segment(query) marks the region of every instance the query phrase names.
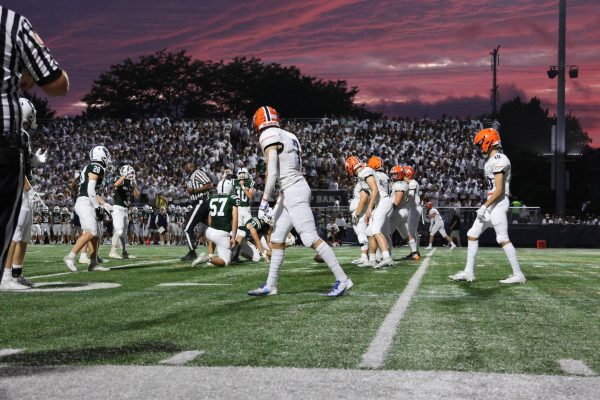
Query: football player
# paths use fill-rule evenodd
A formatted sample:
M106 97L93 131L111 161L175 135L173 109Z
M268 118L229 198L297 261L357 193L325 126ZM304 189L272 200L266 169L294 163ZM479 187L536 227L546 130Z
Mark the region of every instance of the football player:
M126 249L127 239L127 230L129 225L128 210L131 204L131 197L139 198L140 194L136 187L135 174L135 169L130 165L126 164L119 169L120 176L114 178L113 207L112 215L113 227L112 246L108 257L118 259L130 257ZM117 247L120 241L122 248L121 255L117 251Z
M396 165L390 169L390 175L392 182L391 190L392 194L392 210L390 216L390 232L393 232L397 230L403 239L407 240L409 239L408 228L408 209L406 208L408 195L407 196L408 183L404 179L404 173L403 166L399 165ZM414 240L412 242L412 246L416 246ZM414 249L416 252L416 247Z
M430 250L434 247L432 246L435 234L439 232L442 237L447 241L450 246L450 250L454 250L456 247L452 240L447 234L444 227L444 222L440 215L439 211L435 208L433 206L432 202L428 202L424 205L428 211L428 214L430 218L430 226L429 230L430 234L429 241L429 246L424 249Z
M493 227L496 234L496 239L503 249L512 269L512 274L507 278L499 282L503 284L525 284L526 279L520 268L515 249L508 236L508 230L507 213L509 206L510 183L511 177L511 163L507 156L501 152L501 145L499 133L494 128L485 128L476 134L474 140L475 145L480 146L483 155L487 160L484 166L484 175L488 186L487 199L477 211L477 217L467 234L468 243L467 258L465 269L448 277L455 281L464 281L471 282L475 280L474 269L475 261L478 250L478 238L488 227Z
M258 108L253 117L254 130L260 135L259 142L266 160L266 173L264 193L259 208L259 218L268 212L269 206L269 198L279 179L281 189L274 211L274 228L271 236L272 250L268 277L266 282L258 288L247 293L252 296L277 295L277 283L280 269L284 259L286 238L291 229L295 228L305 246L313 248L325 262L335 276L336 281L327 296L332 297L341 296L352 288L353 284L340 265L331 247L319 237L310 205L311 190L302 173L301 148L299 141L295 135L280 128L278 113L272 107L266 106Z
M41 213L41 220L42 242L47 244L46 240L46 236L48 239L48 244L50 239L51 233L51 213L48 206L47 205L43 205Z
M85 249L88 242L91 244L91 250L89 255L90 261L88 271L108 271L108 268L98 265L97 253L99 244L99 240L98 221L103 219L105 212L112 212L112 206L106 202L102 196L97 195L97 191L102 186L105 175L106 168L111 164L111 159L110 154L107 148L103 146L95 146L90 152L90 162L85 166L80 175L79 191L77 200L75 206L75 212L78 214L83 231L83 234L78 239L69 254L65 256L63 260L68 269L73 272L78 271L75 262L75 257L78 252Z
M389 181L387 175L382 171L383 165L383 161L378 157L371 157L367 166L356 157L351 155L346 161L345 165L346 171L352 175L356 175L363 184L368 186L370 194L365 216L365 220L367 224L367 234L369 246L369 255L367 261L357 265L376 268L382 268L393 264L389 250L389 245L387 235L388 223L388 216L392 207L392 202L389 193ZM376 261L376 252L378 248L381 250L382 258L381 262Z
M32 204L37 201L43 203L39 195L32 189L31 184L33 180L32 169L33 164L46 162L46 153L42 154L41 149L36 152L34 157L31 151L29 136L27 129L31 128L36 129L36 113L35 108L31 102L27 99L21 98L19 102L23 118L22 117L21 136L24 150L23 159L24 179L21 206L18 216L16 228L14 232L8 249L4 266L4 270L0 284L0 290L25 290L30 289L33 285L25 279L22 273L27 246L32 237Z
M407 182L406 201L406 205L408 212L408 225L409 245L412 253L408 255L403 259L410 260L420 260L419 246L418 225L422 214L422 210L418 182L414 179L415 171L413 167L409 166L404 166L403 169L405 182Z
M40 208L38 207L34 208L33 216L32 235L35 241L35 244L40 244L40 238L43 240L42 232L41 227L41 221L42 221Z
M361 257L350 262L353 264L362 264L368 261L368 248L367 225L365 219L366 208L369 198L369 188L364 181L358 179L353 190L353 197L349 206L349 210L351 213L351 221L354 232L355 230L360 247Z
M240 205L238 209L238 215L240 226L245 226L248 221L252 218L250 206L255 192L254 181L250 175L247 168L241 168L237 173L237 178L233 182L234 192L240 200Z
M61 210L61 229L63 240L63 244L67 244L70 243L71 235L71 222L72 216L67 207L63 207Z
M216 246L217 251L217 255L211 254L210 247L208 255L202 253L192 262L192 266L205 262L209 262L214 265L221 266L228 266L232 259L232 250L236 245L236 241L238 226L238 210L239 200L236 195L232 195L233 189L233 184L231 179L225 178L217 184L217 195L211 197L208 203L210 211L208 218L208 228L206 231L206 238Z

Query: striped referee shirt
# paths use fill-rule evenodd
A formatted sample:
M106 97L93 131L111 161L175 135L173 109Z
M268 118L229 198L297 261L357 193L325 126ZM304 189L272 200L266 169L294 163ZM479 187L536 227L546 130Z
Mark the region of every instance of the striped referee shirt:
M189 179L187 182L187 187L193 189L198 189L208 183L211 183L211 180L209 176L201 170L197 169L193 174L191 174ZM190 200L195 201L207 198L210 192L210 191L199 193L194 193L190 194Z
M1 82L0 95L2 104L0 108L0 117L3 133L16 133L21 131L22 114L19 103L19 82L23 72L27 71L39 87L50 83L62 76L62 71L41 39L27 19L11 10L0 6L0 51L4 56L3 67L0 73Z

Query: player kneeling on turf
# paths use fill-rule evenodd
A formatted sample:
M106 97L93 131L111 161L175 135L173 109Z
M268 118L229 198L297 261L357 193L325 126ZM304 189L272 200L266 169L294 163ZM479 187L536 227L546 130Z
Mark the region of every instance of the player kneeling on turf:
M208 223L209 227L206 232L206 238L217 246L217 256L211 255L201 254L193 261L192 266L205 262L209 262L218 266L226 266L231 262L232 256L232 250L235 246L238 226L238 214L239 198L231 195L233 188L232 180L224 179L217 186L217 195L210 198L209 202L210 214L209 212Z

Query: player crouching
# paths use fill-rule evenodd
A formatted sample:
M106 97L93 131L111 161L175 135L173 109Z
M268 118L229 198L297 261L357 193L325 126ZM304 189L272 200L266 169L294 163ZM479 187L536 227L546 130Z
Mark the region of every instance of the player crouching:
M115 177L113 198L114 204L112 213L113 225L112 247L108 257L117 259L126 258L130 258L126 249L128 228L129 224L128 209L131 203L131 195L138 199L139 193L135 185L135 169L130 165L123 165L120 169L120 177ZM117 254L117 248L120 241L122 248L122 254Z
M223 179L217 186L217 195L210 198L209 203L210 213L209 211L208 222L209 227L206 232L206 238L216 246L217 250L217 256L213 255L209 250L209 255L202 253L193 261L192 266L205 262L209 262L214 265L219 266L226 266L230 264L232 257L232 250L235 246L238 226L238 213L239 199L231 194L233 190L233 182L229 179Z

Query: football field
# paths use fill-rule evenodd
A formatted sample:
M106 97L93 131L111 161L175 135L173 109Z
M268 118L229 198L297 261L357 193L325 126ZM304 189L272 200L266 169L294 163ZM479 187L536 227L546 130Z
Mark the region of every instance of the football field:
M26 261L25 275L36 284L36 290L20 293L0 291L0 399L13 393L19 379L52 387L54 380L45 381L52 371L61 371L60 376L105 371L111 376L175 376L171 382L190 374L229 376L232 381L209 386L221 390L261 371L279 371L297 380L301 374L318 388L319 379L339 373L341 382L382 379L389 374L407 386L413 378L415 388L455 376L464 383L477 377L485 381L482 396L493 399L497 384L512 376L532 391L537 383L558 395L553 386L588 391L590 396L600 388L600 250L519 249L518 255L528 281L525 285L503 286L497 282L509 275L510 268L500 248L481 249L477 262L475 283L451 283L447 276L463 268L466 250L438 248L418 262L397 261L392 268L379 271L350 265L359 250L355 247L334 248L337 256L355 284L354 289L342 298L331 299L324 297L334 280L326 265L313 262L313 251L298 247L289 248L280 277L277 296L253 299L245 294L265 281L268 267L265 263L242 263L222 268L205 266L193 267L177 259L186 252L183 247L132 246L129 252L138 258L105 262L112 271L68 273L62 262L67 246L31 245ZM397 259L409 251L400 247L394 252ZM147 374L129 366L147 366ZM545 379L558 379L554 384L540 384ZM179 367L163 367L167 364L186 366L178 373ZM220 397L218 391L206 398ZM227 367L190 369L186 367ZM536 398L530 392L523 398ZM257 375L252 382L263 382ZM100 254L108 255L104 245ZM282 393L292 389L283 385Z

